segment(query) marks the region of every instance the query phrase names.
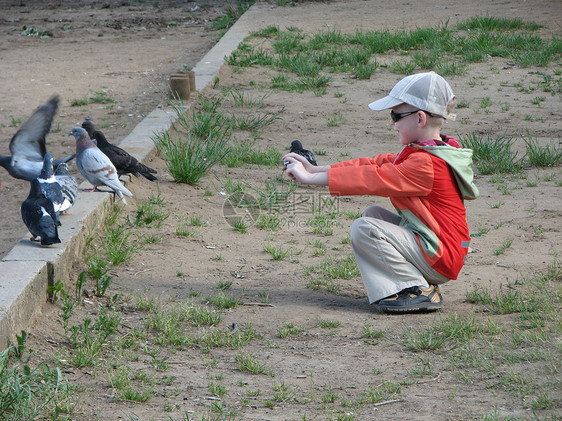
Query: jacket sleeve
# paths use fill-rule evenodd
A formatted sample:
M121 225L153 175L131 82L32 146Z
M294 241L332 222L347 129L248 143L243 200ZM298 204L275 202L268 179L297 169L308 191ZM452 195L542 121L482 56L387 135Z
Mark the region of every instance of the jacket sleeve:
M328 172L328 184L330 192L333 196L354 195L373 195L387 197L416 196L426 196L431 192L434 177L431 157L425 153L416 153L411 155L400 164L394 165L390 159L394 155L387 154L379 155L373 159L363 158L332 165Z
M381 165L384 163L392 163L396 155L394 154L380 154L371 159L367 157L344 161L331 165L331 168L350 166L374 165Z

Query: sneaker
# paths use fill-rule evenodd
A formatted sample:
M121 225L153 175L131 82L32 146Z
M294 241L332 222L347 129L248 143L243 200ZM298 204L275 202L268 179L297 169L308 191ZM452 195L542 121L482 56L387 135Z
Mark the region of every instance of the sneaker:
M397 294L388 298L379 301L378 305L383 311L393 313L413 312L430 311L439 309L443 307L443 301L438 286L430 285L429 288L419 287L417 286L404 289Z

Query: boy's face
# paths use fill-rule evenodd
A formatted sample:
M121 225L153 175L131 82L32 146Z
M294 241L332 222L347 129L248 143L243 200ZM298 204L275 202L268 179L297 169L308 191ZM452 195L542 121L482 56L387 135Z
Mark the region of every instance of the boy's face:
M418 112L403 116L397 121L392 123L395 131L402 145L407 145L413 142L419 141L419 121ZM391 109L397 114L406 113L418 110L418 109L408 104L403 103Z

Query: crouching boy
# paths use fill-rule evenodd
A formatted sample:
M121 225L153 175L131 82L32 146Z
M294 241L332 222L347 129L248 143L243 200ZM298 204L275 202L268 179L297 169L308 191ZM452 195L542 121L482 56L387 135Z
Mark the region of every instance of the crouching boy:
M287 175L300 183L315 185L328 185L331 195L370 195L388 197L397 213L375 206L367 208L351 227L351 243L370 303L376 303L383 311L395 313L436 310L444 305L438 285L457 278L467 253L470 240L463 199L475 199L479 193L473 182L471 149L463 149L457 139L441 134L441 128L445 119L455 117L451 112L455 96L445 79L433 72L410 75L398 82L387 96L368 105L374 111L391 110L390 116L397 136L404 148L397 154L383 154L370 158L359 158L325 166L313 166L304 158L292 152L284 156Z

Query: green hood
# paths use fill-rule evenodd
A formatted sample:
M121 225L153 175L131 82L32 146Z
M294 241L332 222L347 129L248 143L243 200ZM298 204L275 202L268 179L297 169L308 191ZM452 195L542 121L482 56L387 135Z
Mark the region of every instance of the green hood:
M473 181L474 175L472 168L472 150L465 148L457 148L449 145L431 146L423 146L414 144L410 144L411 147L426 151L444 160L453 171L454 176L464 200L475 200L479 195L479 191Z

